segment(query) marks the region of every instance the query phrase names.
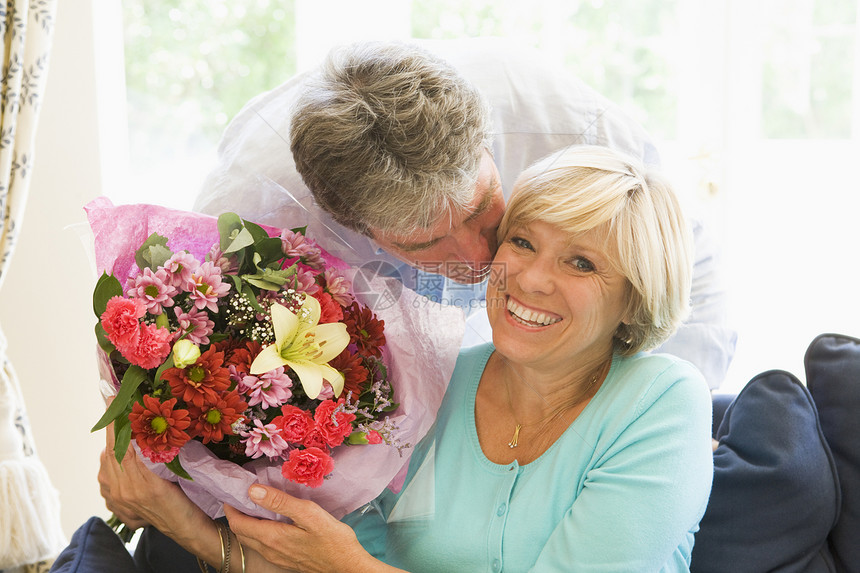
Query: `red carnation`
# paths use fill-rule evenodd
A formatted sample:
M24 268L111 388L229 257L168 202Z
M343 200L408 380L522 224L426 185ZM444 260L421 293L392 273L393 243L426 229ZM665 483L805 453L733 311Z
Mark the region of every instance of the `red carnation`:
M324 438L321 434L318 427L315 425L302 441L302 445L308 448L317 448L328 452L328 446Z
M333 298L329 293L320 290L313 294L320 304L321 312L319 321L319 324L332 323L343 320L343 309Z
M381 357L381 347L385 344L384 327L384 321L377 319L371 310L355 302L348 307L343 321L346 325L350 336L350 342L357 345L360 353L373 355L377 357Z
M144 451L148 449L154 452L167 452L174 448L179 448L191 438L185 430L190 426L189 412L183 409L173 409L177 400L172 398L162 403L157 399L147 395L143 395L143 404L135 402L132 407L132 411L129 417L133 436L140 447Z
M209 347L198 359L195 363L183 368L171 368L164 371L162 375L163 379L169 382L172 394L189 404L202 408L205 402L214 403L218 398L219 393L227 390L230 384L229 373L228 369L223 366L223 353L216 351L215 347Z
M343 412L342 408L344 404L344 399L340 399L337 403L331 400L326 400L319 404L314 415L314 420L318 431L327 445L331 447L336 447L343 443L344 439L351 434L353 430L352 423L356 418L355 414Z
M205 445L211 441L220 442L225 436L234 434L231 427L233 423L243 418L243 412L249 407L236 390L219 395L216 400L210 403L205 403L201 408L190 404L189 411L192 422L192 430L195 436L201 436Z
M281 435L287 442L295 444L301 444L314 429L315 423L310 413L298 407L290 405L286 405L281 408L282 415L275 417L271 422L275 424L282 430Z
M118 349L131 363L146 369L156 368L161 365L170 353L171 349L172 334L167 328L160 328L153 324L141 324L139 328L140 332L136 347Z
M123 347L136 347L140 335L139 320L146 314L146 306L140 299L129 299L114 295L107 303L105 310L100 317L100 321L111 343L118 348Z
M281 472L286 479L313 488L321 486L325 476L331 473L334 469L334 461L328 453L316 447L312 447L302 450L292 450L287 461L283 464Z

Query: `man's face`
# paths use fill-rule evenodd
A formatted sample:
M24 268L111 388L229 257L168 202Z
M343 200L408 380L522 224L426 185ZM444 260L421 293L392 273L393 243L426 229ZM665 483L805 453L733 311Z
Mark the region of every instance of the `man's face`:
M465 284L479 283L489 276L490 266L497 248L496 232L504 213L505 206L499 173L489 153L484 151L479 176L473 201L466 210L444 215L432 228L407 235L401 235L371 230L375 241L381 248L412 266L430 272L444 275L457 282Z

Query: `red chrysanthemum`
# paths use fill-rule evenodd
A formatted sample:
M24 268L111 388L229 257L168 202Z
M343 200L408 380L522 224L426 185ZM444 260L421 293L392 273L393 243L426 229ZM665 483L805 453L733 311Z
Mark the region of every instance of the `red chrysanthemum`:
M357 402L361 394L367 387L369 383L369 373L362 363L362 358L358 355L349 351L348 349L344 349L340 354L329 362L330 366L341 373L344 377L344 384L343 391L341 395L345 399L351 391L351 402Z
M263 347L258 341L233 338L229 338L212 345L216 350L224 353L224 357L223 362L225 367L234 366L243 375L248 375L251 363L261 351Z
M320 290L313 294L320 304L321 312L319 321L319 324L332 323L341 321L343 318L343 309L333 298L329 293Z
M213 403L218 399L219 393L226 391L230 385L229 370L223 366L223 353L217 351L214 347L210 347L198 359L195 363L184 368L171 368L163 371L162 378L169 382L173 396L177 397L188 403L201 408L206 402Z
M192 422L191 430L196 437L201 437L204 444L211 442L209 441L219 442L224 439L224 435L234 435L231 425L244 417L243 412L249 407L236 390L219 395L215 401L205 403L201 408L190 404L189 411Z
M188 411L183 409L173 409L178 400L172 398L162 403L157 399L148 395L143 395L143 404L135 402L132 407L132 411L129 417L133 436L142 450L150 450L154 452L168 452L173 448L179 448L190 439L190 435L185 431L191 424Z
M350 342L357 345L360 353L372 355L377 357L381 357L381 347L385 345L384 321L378 319L368 307L362 306L355 302L347 308L344 319L350 338Z
M334 463L330 455L320 448L311 447L303 450L296 449L290 452L289 458L282 466L282 475L289 480L313 488L321 486L324 481L324 477L334 471Z
M314 429L315 423L310 413L298 407L291 405L286 405L281 408L282 415L276 417L271 421L282 429L281 436L288 442L294 444L301 444Z
M320 403L315 412L314 419L318 431L327 445L333 448L342 444L346 437L350 435L353 430L352 423L356 418L355 414L345 412L338 409L344 405L344 400L340 399L337 403L331 400L326 400Z

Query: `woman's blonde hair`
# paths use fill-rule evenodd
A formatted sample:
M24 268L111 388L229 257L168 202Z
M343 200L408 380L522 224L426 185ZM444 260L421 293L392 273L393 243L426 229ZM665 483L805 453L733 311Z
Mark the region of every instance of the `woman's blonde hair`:
M620 325L614 336L615 351L628 355L656 347L670 336L688 314L692 274L692 235L675 194L664 179L635 160L609 148L594 146L573 146L557 152L538 161L520 175L498 231L499 242L513 229L537 221L551 223L573 236L597 229L605 234L607 254L618 272L627 278L631 286L625 322Z

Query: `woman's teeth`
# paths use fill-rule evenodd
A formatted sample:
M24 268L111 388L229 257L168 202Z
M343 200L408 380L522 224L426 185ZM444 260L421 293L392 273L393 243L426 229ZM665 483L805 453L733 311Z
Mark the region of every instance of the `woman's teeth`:
M544 326L556 323L562 319L555 318L541 312L528 309L518 304L509 298L507 304L507 310L517 319L522 323L531 326Z

